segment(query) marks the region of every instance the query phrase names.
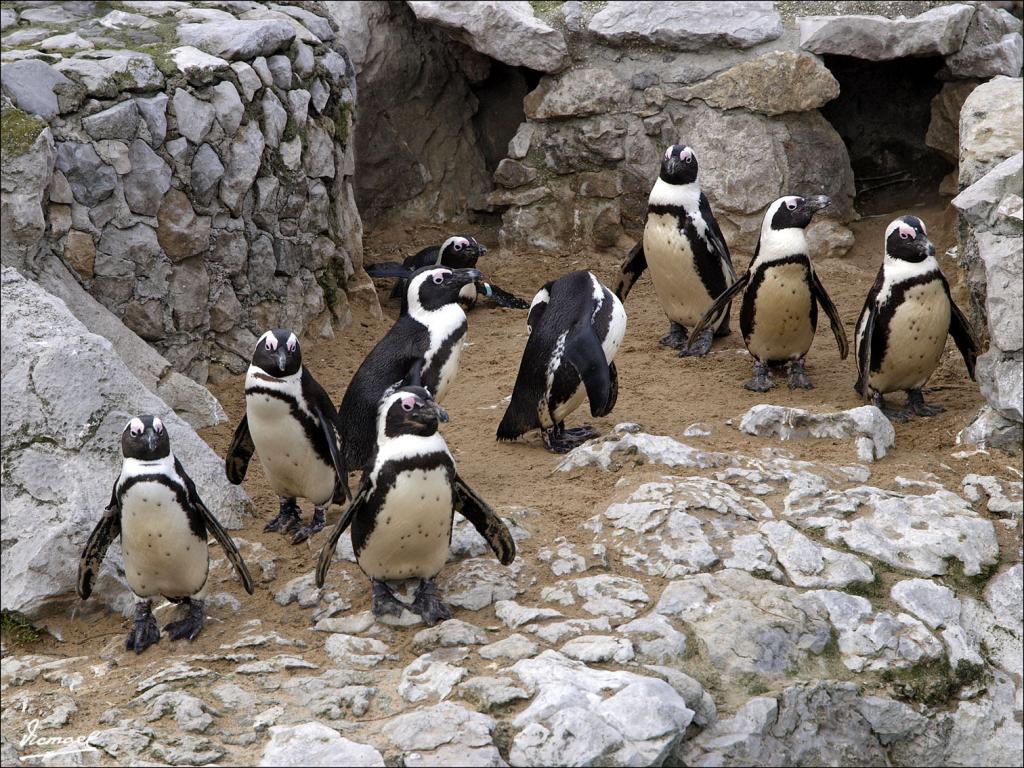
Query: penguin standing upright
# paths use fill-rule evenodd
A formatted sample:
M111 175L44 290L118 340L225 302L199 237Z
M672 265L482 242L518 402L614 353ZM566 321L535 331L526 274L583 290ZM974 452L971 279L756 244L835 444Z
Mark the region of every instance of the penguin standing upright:
M577 408L586 393L593 417L603 416L610 412L617 400L618 384L614 359L624 335L627 318L621 301L589 271L575 271L547 284L535 295L528 317L528 337L511 400L497 431L497 440L512 440L533 429L542 429L545 446L553 452L565 452L598 434L588 426L566 431L563 420Z
M420 387L408 386L386 392L376 413L376 448L372 461L368 463L353 501L333 529L320 554L316 574L317 585L322 588L339 538L351 522L353 548L358 564L373 584L372 610L375 615L400 614L406 606L394 594L385 581L417 578L421 580L411 607L429 625L451 617L450 609L438 599L434 579L448 559L454 508L467 518L486 540L502 564L509 565L515 558L515 543L506 526L458 474L443 437L438 433L438 421L448 421L447 415L434 401L427 390Z
M83 600L90 596L94 579L112 541L120 535L126 581L138 599L133 624L126 641L126 648L140 653L159 640L160 633L152 613L151 598L158 595L186 606L186 617L163 627L172 640L187 638L194 641L204 624L204 595L209 571L208 533L212 533L236 571L246 591L253 594L252 578L232 539L199 497L195 485L171 450L167 431L161 419L151 415L132 418L122 432L121 443L124 460L109 503L88 541L79 564L77 592Z
M458 302L462 288L480 278L480 272L475 269L451 269L444 267L425 267L413 274L409 281L406 301L408 309L369 353L353 377L338 408L340 433L344 436L344 465L353 469L363 468L372 455L377 432L375 428L377 405L386 390L397 383L417 384L427 388L436 402L442 400L457 373L467 326L466 314Z
M837 310L811 264L804 230L816 212L828 206L832 201L826 196L808 198L789 196L774 201L766 211L752 262L747 272L714 302L692 331L694 338L740 290L744 291L740 313L740 327L746 347L755 360L755 375L744 386L751 391L764 392L774 387L769 366L790 364L789 387L809 389L813 386L805 370L805 357L813 341L817 325L817 311L819 303L828 316L842 359L848 356L848 340Z
M696 326L706 307L733 284L735 276L728 247L708 203L697 182L698 168L697 156L689 146L673 145L666 150L658 178L650 194L643 238L632 250L623 264L615 293L622 301L645 269L649 266L658 300L670 321L670 332L659 341L679 351L679 356L704 356L710 351L713 336L724 336L729 334L729 305L725 306L698 338L688 341L687 326Z
M403 314L406 310L404 301L409 276L417 270L427 266L445 266L451 268L475 268L480 257L487 253L487 248L470 236L451 236L440 245L430 246L405 259L401 264L394 262L384 262L366 266L366 271L371 277L384 278L397 278L390 297L403 299ZM481 293L503 307L524 309L528 306L523 300L506 291L480 279L463 287L460 292L459 300L465 309L472 309Z
M975 378L978 343L969 321L952 299L949 286L936 259L924 222L915 216L907 215L890 222L885 233L885 257L857 322L855 346L859 373L855 388L863 397L872 397L875 404L888 416L903 422L912 415L930 416L945 410L942 406L930 406L924 403L922 389L938 365L944 349L947 335L952 336L964 360L971 379ZM889 409L883 395L899 390L907 391L907 409Z
M265 530L293 533L292 544L298 544L324 528L327 506L332 500L339 504L349 494L336 411L328 395L303 364L299 342L294 333L283 328L265 332L257 342L245 380L246 413L237 427L226 457L225 470L230 483L241 484L253 453L258 454L268 480L280 499L279 514L265 526ZM310 499L315 504L313 517L309 525L301 525L297 496Z

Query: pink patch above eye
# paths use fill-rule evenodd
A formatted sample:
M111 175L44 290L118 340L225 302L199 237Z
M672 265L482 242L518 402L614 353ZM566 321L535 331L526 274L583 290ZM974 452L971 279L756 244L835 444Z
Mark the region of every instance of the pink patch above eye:
M901 223L898 230L902 238L911 239L916 238L916 230L911 226L905 223Z
M413 410L416 403L416 398L412 396L402 398L402 406L404 410L409 411Z

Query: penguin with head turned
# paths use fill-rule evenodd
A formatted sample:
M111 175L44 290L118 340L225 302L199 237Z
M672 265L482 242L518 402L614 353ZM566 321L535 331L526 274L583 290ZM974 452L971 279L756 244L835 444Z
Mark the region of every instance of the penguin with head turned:
M649 268L659 301L670 321L670 332L660 340L662 344L679 350L679 356L702 356L710 353L713 336L724 336L729 334L729 305L725 304L698 335L686 331L697 324L707 306L736 281L730 254L723 235L697 180L698 166L696 153L689 146L673 145L666 150L657 180L649 196L643 239L634 247L621 267L615 293L622 301L645 269Z
M332 531L319 556L316 574L317 585L323 587L339 538L351 523L353 548L358 565L372 581L372 613L400 615L406 607L417 612L428 626L451 617L451 611L438 597L434 580L448 558L455 509L468 519L488 543L501 563L507 565L514 560L516 547L507 527L458 473L438 426L449 419L446 413L423 387L410 386L388 389L375 412L375 449L353 500ZM386 582L413 578L421 580L410 607L399 600Z
M121 434L123 465L114 485L109 504L89 538L79 564L77 590L83 601L91 595L93 584L110 544L120 536L126 581L137 598L133 624L126 641L126 648L139 653L160 640L160 631L152 614L152 597L160 596L185 606L185 617L163 627L172 640L197 638L204 624L204 600L209 568L208 534L212 534L236 571L246 592L253 594L253 583L248 570L231 537L202 501L194 483L172 452L166 426L158 416L147 415L131 418Z
M827 196L810 197L788 196L774 201L768 208L763 219L760 235L749 270L714 302L694 329L694 337L741 291L740 327L746 347L755 360L755 376L743 386L753 391L764 392L774 387L769 366L790 365L788 387L810 389L812 385L805 369L805 357L811 346L816 330L819 304L828 317L843 360L848 356L848 341L838 311L811 264L805 230L816 212L830 205L831 201Z
M869 398L891 418L904 421L913 416L932 416L944 410L942 406L925 404L922 390L940 362L948 335L952 336L964 360L971 379L975 378L978 343L970 322L952 299L949 286L935 257L935 248L929 239L925 223L916 216L906 215L891 222L885 232L885 257L857 322L855 346L859 374L854 388L864 397ZM883 395L900 390L907 392L907 407L902 409L889 408Z

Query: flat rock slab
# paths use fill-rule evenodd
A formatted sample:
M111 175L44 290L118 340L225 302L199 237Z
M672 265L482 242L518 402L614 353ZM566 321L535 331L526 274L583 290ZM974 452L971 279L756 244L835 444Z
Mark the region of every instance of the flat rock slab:
M837 54L875 61L889 60L898 58L950 54L960 49L974 12L974 7L963 3L936 8L911 18L901 16L893 19L875 15L819 16L800 17L800 48L819 54Z
M858 457L865 462L883 458L895 444L895 431L891 423L877 407L870 405L833 413L817 414L801 409L762 404L753 407L743 416L740 426L740 431L757 436L775 436L784 441L810 438L855 439Z
M654 44L677 50L692 51L711 46L723 46L745 48L780 37L783 31L782 21L772 2L705 2L671 3L659 2L610 2L592 18L588 26L589 31L602 40L614 44L641 42Z
M261 19L257 20L218 21L196 24L180 24L177 31L179 39L184 45L195 47L209 54L232 61L273 55L289 46L296 35L296 29L289 23L279 19Z

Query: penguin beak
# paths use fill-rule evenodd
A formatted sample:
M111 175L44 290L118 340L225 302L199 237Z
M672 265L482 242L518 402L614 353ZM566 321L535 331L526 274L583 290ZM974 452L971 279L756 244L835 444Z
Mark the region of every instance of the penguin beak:
M462 268L453 271L452 282L460 287L480 280L483 276L481 272L474 268Z
M828 196L822 195L805 199L804 208L811 214L821 210L831 205L832 201Z
M150 431L146 433L144 441L147 449L150 452L154 452L156 448L158 443L157 435L154 431Z
M276 355L277 364L280 372L285 372L287 365L287 354L286 350L279 348Z
M479 256L483 256L484 255L488 252L488 249L482 244L478 244L478 252Z
M437 404L432 402L427 402L422 406L410 415L413 420L422 424L432 424L436 422L449 422L449 417L446 411Z
M434 403L433 406L434 411L439 422L446 423L449 421L449 416L445 409L438 405L439 404Z
M926 257L934 257L936 250L934 245L924 236L922 236L921 249L924 253Z

